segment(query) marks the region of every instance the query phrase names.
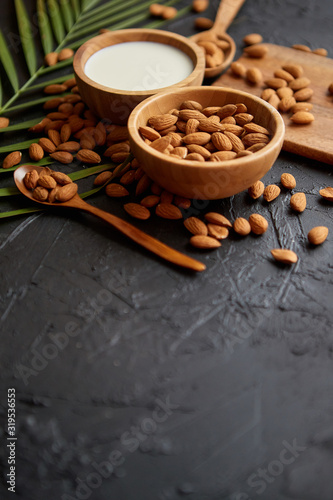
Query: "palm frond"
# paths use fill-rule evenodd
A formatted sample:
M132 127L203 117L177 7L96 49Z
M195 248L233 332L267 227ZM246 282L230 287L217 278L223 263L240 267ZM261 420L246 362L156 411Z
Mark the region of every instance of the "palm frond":
M41 41L45 55L53 51L54 42L51 25L49 19L44 0L37 0L37 16L40 35Z
M28 69L31 76L35 74L37 69L37 64L36 49L31 29L31 26L29 18L27 14L26 9L22 0L15 0L15 6L17 18L18 25L22 46L23 51Z

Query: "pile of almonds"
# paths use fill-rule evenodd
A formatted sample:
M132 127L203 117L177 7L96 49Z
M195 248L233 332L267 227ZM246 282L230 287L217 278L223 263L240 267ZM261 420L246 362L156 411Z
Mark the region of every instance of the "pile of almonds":
M45 166L39 173L35 169L27 172L23 180L26 188L32 191L33 198L38 201L52 203L57 202L64 202L68 201L74 197L78 190L78 185L71 180L69 176L61 172L52 170Z
M314 119L314 115L310 112L314 106L307 101L313 96L313 90L309 87L311 80L304 75L304 71L301 65L297 64L287 63L274 71L274 75L263 82L263 76L261 70L256 67L251 67L247 68L240 62L236 61L231 64L230 68L233 74L238 77L243 77L251 84L259 85L263 83L265 87L262 92L260 97L271 104L282 113L291 112L290 118L293 123L298 124L310 124Z
M53 66L57 64L59 62L69 59L74 56L74 52L72 49L68 48L63 48L59 53L55 52L51 52L45 55L44 62L45 66Z
M192 161L217 161L230 160L241 156L250 155L266 146L270 140L270 132L264 127L254 122L254 116L250 114L244 103L228 104L217 106L203 107L199 102L187 100L182 103L179 109L172 109L168 113L156 115L149 118L146 126L140 126L139 131L144 141L156 150L175 157Z
M178 12L176 8L171 6L166 6L158 3L154 3L150 5L149 10L151 16L161 18L167 20L172 19L176 16Z

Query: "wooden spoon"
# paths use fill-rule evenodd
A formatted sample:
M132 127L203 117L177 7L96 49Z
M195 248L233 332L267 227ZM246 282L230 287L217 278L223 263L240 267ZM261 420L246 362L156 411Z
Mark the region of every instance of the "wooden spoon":
M208 30L201 32L190 37L191 41L197 42L201 39L211 37L213 34L213 38L217 37L221 40L225 40L229 42L230 48L225 55L224 61L219 65L215 67L205 69L205 78L211 78L216 76L229 66L235 56L236 46L234 41L225 31L229 26L243 4L245 0L222 0L218 9L213 27Z
M202 263L175 250L140 230L129 223L115 216L89 204L82 200L78 194L68 201L60 203L58 202L53 203L37 201L32 197L32 191L28 190L24 183L24 178L26 173L33 170L41 171L43 167L24 165L17 168L14 173L14 180L17 187L21 193L29 199L47 206L58 207L69 207L83 210L92 214L100 218L140 245L166 260L183 267L197 271L203 271L207 267Z

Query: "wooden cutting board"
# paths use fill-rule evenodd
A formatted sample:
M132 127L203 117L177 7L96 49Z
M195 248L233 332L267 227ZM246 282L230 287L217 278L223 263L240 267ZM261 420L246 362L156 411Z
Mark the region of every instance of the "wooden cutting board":
M257 67L262 71L263 80L273 77L274 71L287 63L293 63L300 64L304 69L304 76L308 77L311 81L310 87L315 91L310 101L313 105L312 113L315 117L315 121L308 125L295 125L290 120L291 113L282 113L286 127L285 140L283 146L283 150L333 165L333 96L328 93L328 85L333 82L333 59L286 47L270 44L265 44L269 50L264 58L256 59L243 55L237 60L244 64L246 68ZM249 84L245 79L233 76L230 69L216 80L213 85L230 87L248 92L260 96L262 91L265 87L264 83L256 85Z

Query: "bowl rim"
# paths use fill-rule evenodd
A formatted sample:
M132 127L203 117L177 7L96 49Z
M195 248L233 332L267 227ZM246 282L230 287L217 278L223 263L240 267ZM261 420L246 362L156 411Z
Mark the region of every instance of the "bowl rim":
M200 47L190 39L176 33L157 29L139 28L116 30L101 34L94 37L83 43L75 53L73 60L73 65L74 73L86 84L96 89L111 94L122 96L138 96L155 95L160 92L174 89L178 87L188 86L196 74L200 72L204 78L205 64L205 60L204 53ZM124 90L102 85L88 77L84 71L84 67L87 60L94 54L103 48L121 43L129 42L132 40L119 40L115 43L101 47L96 46L96 50L90 53L86 60L85 58L86 54L96 42L98 40L119 38L125 38L131 35L135 36L140 35L154 35L160 38L166 37L188 47L192 51L193 57L189 56L192 60L193 64L193 69L189 75L184 79L172 85L155 89L136 91ZM167 43L161 41L156 43ZM131 41L141 41L139 39Z
M280 142L283 143L285 132L285 124L283 119L279 112L272 105L260 98L247 92L241 91L230 87L208 86L193 86L189 87L183 87L177 90L161 92L144 100L135 107L130 114L128 120L127 125L129 133L129 139L134 141L136 145L147 153L158 159L170 162L174 165L182 167L189 166L193 169L210 168L216 169L237 167L240 163L245 164L253 162L254 159L258 159L265 155L269 149L271 150L278 146ZM152 102L164 97L165 95L193 92L207 91L208 88L210 92L226 92L247 97L267 108L271 113L276 124L276 129L269 142L266 146L251 155L220 161L194 161L189 163L184 159L169 156L152 148L143 141L138 129L137 123L141 110L148 106Z

